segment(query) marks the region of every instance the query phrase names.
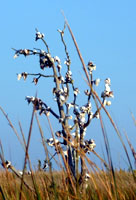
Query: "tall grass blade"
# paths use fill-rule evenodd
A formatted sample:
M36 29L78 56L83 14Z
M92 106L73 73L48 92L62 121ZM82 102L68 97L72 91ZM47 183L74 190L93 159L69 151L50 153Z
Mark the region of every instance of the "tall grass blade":
M136 120L133 113L131 111L131 115L134 122L135 127L136 125Z
M135 168L136 166L136 154L135 150L130 141L126 133L125 134L126 138L130 148L135 161Z
M20 137L19 136L17 131L8 117L8 116L4 111L1 106L0 109L9 123L10 126L17 137L20 143L23 148L24 149L25 149L24 145Z
M34 105L31 119L30 125L28 137L26 148L25 155L24 165L23 169L23 173L21 181L20 189L20 193L19 198L21 200L22 199L22 195L23 183L25 171L27 161L28 157L28 151L31 137L32 129L33 122L35 109L35 107Z
M2 196L2 200L6 200L2 187L0 185L0 192Z
M115 172L114 171L112 159L110 149L109 143L105 127L104 126L101 115L100 116L100 121L103 134L105 145L108 159L111 173L112 173L113 181L114 181L114 185L115 189L114 188L111 188L112 190L115 194L115 198L118 199L117 185L116 182ZM110 186L112 187L112 185Z
M36 193L38 198L40 199L40 194L38 190L38 189L35 179L32 168L31 162L29 157L29 153L28 155L28 159L29 167L31 172L31 176L32 180L35 190ZM25 147L27 147L27 146L24 135L22 127L20 122L19 121L19 125L22 136L24 143Z

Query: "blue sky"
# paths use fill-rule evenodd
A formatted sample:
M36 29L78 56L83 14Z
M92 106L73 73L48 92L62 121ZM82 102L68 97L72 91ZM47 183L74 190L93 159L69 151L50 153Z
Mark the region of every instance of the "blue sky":
M98 0L94 1L90 0L83 1L79 0L70 1L56 0L42 0L39 2L34 0L24 1L12 0L14 1L2 1L0 8L0 25L1 29L0 40L0 64L1 68L0 85L0 104L3 108L19 132L18 122L20 120L26 137L27 138L32 109L25 100L25 96L30 95L34 95L37 91L39 97L44 99L48 103L54 106L53 99L51 95L51 89L53 86L50 80L41 80L37 86L32 85L32 76L26 82L17 80L16 74L22 72L41 72L38 63L38 57L27 57L29 58L20 57L15 60L13 57L14 53L12 47L17 49L24 48L39 48L44 49L44 45L39 41L35 43L35 28L44 33L53 56L58 56L65 61L65 56L57 29L62 29L64 24L64 19L60 11L63 10L66 16L74 34L85 62L86 64L90 59L96 64L97 69L93 76L102 80L99 88L96 89L100 95L104 84L104 79L110 76L115 98L112 101L112 105L108 110L123 135L125 129L134 147L136 138L135 131L136 130L131 117L130 110L136 117L136 95L135 90L136 80L135 76L136 72L136 16L135 12L136 4L135 0L122 0L118 1ZM22 166L24 154L16 137L8 125L3 115L0 112L0 138L3 145L6 159L11 159L14 165L18 168ZM127 167L123 160L126 159L117 136L103 112L103 116L107 132L111 146L111 150L116 166ZM83 79L84 73L69 33L66 31L65 37L72 62L72 70L75 77L75 83L79 86L82 91L86 85ZM32 163L36 164L38 159L44 160L44 152L41 146L41 139L36 125L34 125L30 150L30 155L32 159ZM99 121L95 121L88 130L88 135L95 139L97 146L96 151L101 154L103 142ZM44 133L48 137L50 136L49 131L49 127L46 120L41 117L40 121L43 127ZM84 104L84 96L80 95L80 99ZM56 130L55 122L52 129ZM47 73L51 73L49 69Z

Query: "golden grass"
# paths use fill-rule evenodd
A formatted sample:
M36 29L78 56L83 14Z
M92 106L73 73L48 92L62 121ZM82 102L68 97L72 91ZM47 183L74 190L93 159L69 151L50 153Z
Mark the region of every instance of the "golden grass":
M22 199L26 200L27 199L58 199L62 200L69 199L81 199L82 195L79 190L77 194L75 196L73 190L72 192L72 188L67 182L67 187L64 183L63 177L63 173L61 172L56 172L58 171L53 172L53 177L48 173L46 172L40 172L38 171L34 173L34 175L36 180L36 184L38 188L39 196L39 197L35 196L34 193L33 193L24 187L23 186L22 195ZM114 188L114 184L111 177L111 173L106 171L101 171L98 173L90 173L91 177L88 183L84 197L82 197L82 199L88 200L91 199L116 199ZM0 199L6 199L15 200L19 199L20 187L21 181L12 173L7 171L1 170L0 173ZM133 176L131 172L124 171L122 170L118 170L120 171L115 171L115 176L116 178L118 199L124 200L129 199L136 199L136 184L133 178ZM24 179L33 187L32 178L31 180L31 175L25 175ZM52 183L52 178L53 178L53 182Z

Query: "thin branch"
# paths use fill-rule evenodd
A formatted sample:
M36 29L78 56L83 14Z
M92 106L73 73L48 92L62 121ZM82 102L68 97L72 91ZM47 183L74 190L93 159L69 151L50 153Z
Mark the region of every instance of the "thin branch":
M46 77L44 78L55 77L52 75L46 75L39 73L27 73L27 75L35 76Z
M50 55L50 51L47 43L45 40L46 39L41 38L41 39L45 45L47 49L47 51ZM37 33L38 31L37 27L36 29L35 29Z
M64 38L64 31L66 27L66 23L65 22L64 27L62 31L60 30L57 31L59 32L61 36L61 40L64 46L65 50L65 51L67 58L68 66L67 64L69 70L69 68L71 63L69 54L67 48L67 46L65 42L63 36Z

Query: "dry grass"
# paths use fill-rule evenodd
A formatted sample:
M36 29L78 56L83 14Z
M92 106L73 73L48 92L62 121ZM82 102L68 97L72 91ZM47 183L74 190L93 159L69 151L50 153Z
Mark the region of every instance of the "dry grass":
M63 177L63 173L61 172L53 172L53 177L50 176L50 174L46 172L38 172L38 171L34 173L34 174L36 181L36 185L38 185L38 187L39 197L35 196L34 194L24 187L23 186L22 195L22 199L26 200L27 199L59 199L63 200L68 199L81 199L82 194L81 195L80 191L80 189L76 195L75 196L73 190L67 182L67 187L64 183ZM111 178L111 174L110 172L102 171L102 170L98 173L90 173L91 177L91 179L89 180L85 195L82 198L83 199L87 200L92 199L116 199L114 188L114 184ZM21 181L12 173L7 171L1 170L0 175L0 199L6 199L15 200L19 199L20 187ZM121 170L119 171L115 171L115 174L116 178L118 199L125 199L123 200L130 199L136 199L136 184L134 180L131 172ZM33 185L32 180L30 175L25 175L24 179L33 187ZM52 182L52 178L53 178L54 182Z

